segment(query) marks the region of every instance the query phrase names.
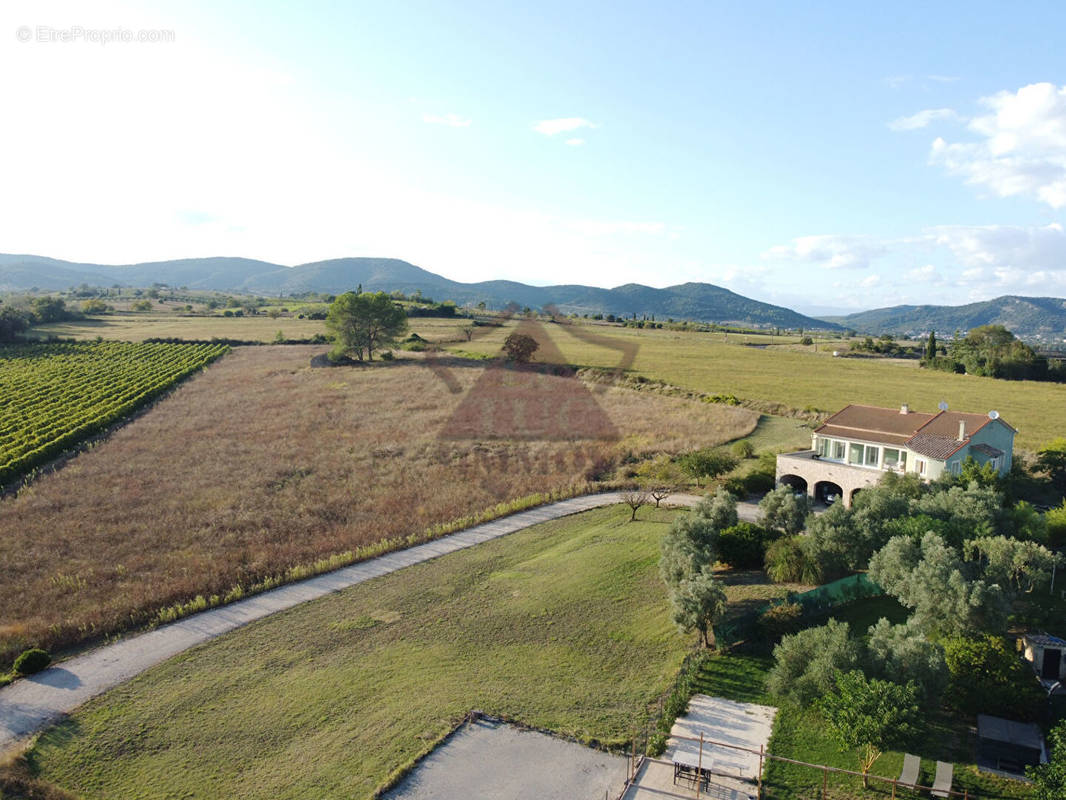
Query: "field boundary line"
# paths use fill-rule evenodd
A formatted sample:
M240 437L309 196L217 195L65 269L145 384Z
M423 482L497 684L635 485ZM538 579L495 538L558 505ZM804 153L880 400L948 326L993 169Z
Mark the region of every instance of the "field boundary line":
M148 631L94 649L59 663L37 674L20 679L0 689L0 754L14 749L35 734L89 700L128 681L147 670L183 652L250 623L378 577L547 522L586 511L622 503L623 491L611 491L566 499L465 528L448 535L272 589L222 606L212 608ZM696 495L676 494L663 503L676 507L691 507L702 498ZM737 503L741 518L754 520L758 509L752 503Z

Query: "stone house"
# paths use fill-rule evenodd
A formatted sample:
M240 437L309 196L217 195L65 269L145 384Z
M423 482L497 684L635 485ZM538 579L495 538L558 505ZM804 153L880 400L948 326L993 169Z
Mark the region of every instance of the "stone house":
M951 411L942 403L938 413L913 412L906 404L897 409L851 404L835 414L813 432L811 449L778 455L777 460L777 483L791 486L822 502L841 500L849 507L856 493L878 482L885 471L917 474L925 481L935 480L945 472L958 475L965 460L971 456L981 465L990 464L1003 476L1011 469L1015 430L993 410L986 415Z

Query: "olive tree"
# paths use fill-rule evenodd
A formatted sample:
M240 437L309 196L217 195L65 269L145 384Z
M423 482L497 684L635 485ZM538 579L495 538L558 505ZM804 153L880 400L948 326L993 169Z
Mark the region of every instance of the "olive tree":
M713 648L716 642L713 627L724 613L727 605L727 599L723 589L713 576L709 567L705 567L695 576L681 581L671 592L672 617L679 629L685 632L698 631L704 647Z
M975 576L973 567L964 562L960 554L935 533L928 533L918 542L909 537L895 537L871 559L869 574L873 580L907 607L913 609L912 620L928 635L946 635L960 632L995 631L1005 630L1008 607L1006 594L1001 586Z
M835 684L835 676L838 671L849 671L859 667L861 654L858 642L851 637L848 623L831 618L826 625L806 629L783 638L773 651L775 661L767 680L767 689L776 696L789 698L802 706L810 705L814 700L832 690Z
M929 640L918 626L912 623L893 625L887 618L881 618L877 623L869 628L866 646L866 672L869 676L899 682L914 682L921 690L926 700L934 704L946 688L948 675L943 646Z
M759 503L760 515L760 524L764 527L781 531L786 534L796 534L803 530L808 515L810 511L810 500L805 496L799 496L791 487L782 485L778 487L773 491L765 495Z

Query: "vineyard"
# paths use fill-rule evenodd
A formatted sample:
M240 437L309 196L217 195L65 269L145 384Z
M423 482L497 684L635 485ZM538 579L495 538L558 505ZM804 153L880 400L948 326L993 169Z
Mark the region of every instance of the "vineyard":
M72 342L0 347L0 485L8 483L147 404L176 383L216 359L229 349L222 345L107 342Z

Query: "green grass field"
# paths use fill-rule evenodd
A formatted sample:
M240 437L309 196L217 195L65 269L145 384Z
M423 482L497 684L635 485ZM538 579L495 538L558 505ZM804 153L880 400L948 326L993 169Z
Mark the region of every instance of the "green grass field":
M921 370L914 360L832 357L833 350L847 350L847 344L835 339L817 340L810 346L799 345L794 337L773 337L774 344L767 346L768 336L718 332L704 333L582 324L581 328L613 342L637 347L632 373L709 394L723 393L785 409L815 409L828 413L854 402L894 407L906 402L919 411L934 411L942 399L954 409L982 413L996 408L1019 431L1016 446L1031 451L1066 431L1066 385L1002 380ZM289 338L306 338L325 331L323 322L290 318L182 316L170 310L144 313L117 313L98 318L36 327L32 334L133 340L151 337L218 338L271 341L279 329ZM514 323L498 328L479 328L473 342L460 341L467 320L412 318L411 329L430 341L447 342L458 353L496 355ZM570 335L562 325L548 324L543 326L567 362L584 366L613 367L619 363L620 351Z
M737 334L703 333L625 328L614 326L589 326L597 334L612 341L637 347L632 373L709 394L735 394L738 398L793 408L834 412L850 402L893 407L908 402L915 411L936 412L938 402L945 399L952 409L982 413L995 409L1018 431L1016 447L1033 450L1066 431L1066 384L1011 381L922 370L915 361L831 357L834 343L818 343L814 345L758 348L741 344L745 337ZM568 362L585 366L615 367L621 358L618 350L584 341L568 333L561 325L549 324L542 326ZM496 353L512 328L508 325L472 342L456 346L467 352Z
M659 538L675 511L642 509L640 522L625 523L630 510L616 506L557 521L390 575L258 623L170 661L91 703L43 735L29 757L44 779L88 797L306 798L367 797L395 770L427 750L465 714L475 708L587 740L616 744L630 739L643 707L667 687L691 642L669 623L666 595L657 570Z

